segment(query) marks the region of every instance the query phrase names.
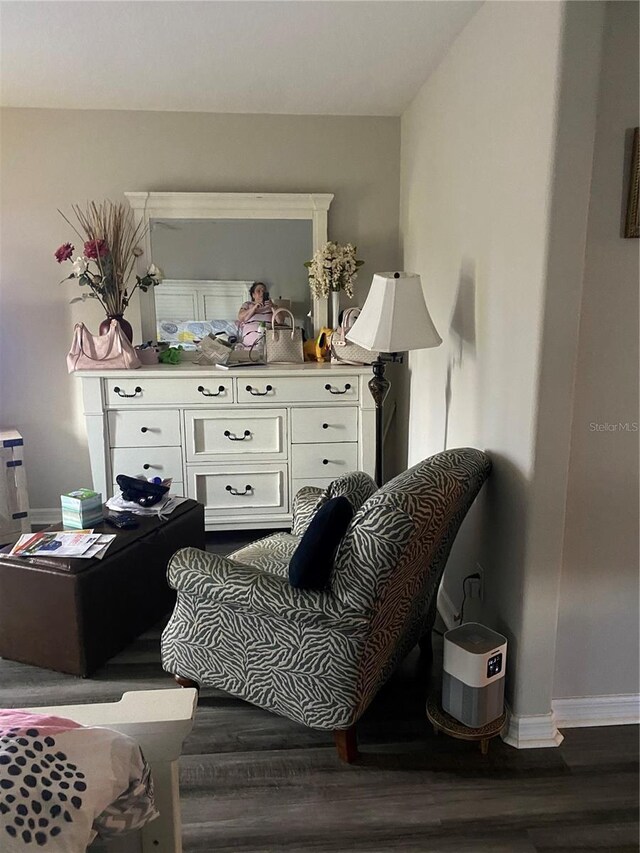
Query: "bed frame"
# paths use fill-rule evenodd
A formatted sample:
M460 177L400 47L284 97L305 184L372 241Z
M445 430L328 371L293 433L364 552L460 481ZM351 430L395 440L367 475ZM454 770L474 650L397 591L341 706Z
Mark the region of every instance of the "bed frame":
M254 282L242 280L165 280L154 294L157 321L164 320L189 321L225 320L235 322L240 308L245 301L249 301L249 290Z
M192 730L197 698L196 689L175 689L126 692L118 702L94 704L39 707L26 709L34 713L48 714L70 719L86 726L99 726L109 728L129 736L138 742L151 768L154 785L155 801L160 816L139 831L107 842L96 841L88 848L93 853L175 853L182 852L178 770L178 762L183 742Z

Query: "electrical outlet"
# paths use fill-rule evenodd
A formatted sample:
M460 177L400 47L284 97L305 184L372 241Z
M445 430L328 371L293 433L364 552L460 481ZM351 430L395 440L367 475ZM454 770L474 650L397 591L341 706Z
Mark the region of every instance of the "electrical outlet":
M477 599L481 599L481 587L480 580L476 578L471 578L468 582L468 590L469 594L468 596L470 600Z
M483 600L484 590L484 571L482 566L478 563L476 565L475 572L479 577L470 578L468 582L468 591L470 599Z

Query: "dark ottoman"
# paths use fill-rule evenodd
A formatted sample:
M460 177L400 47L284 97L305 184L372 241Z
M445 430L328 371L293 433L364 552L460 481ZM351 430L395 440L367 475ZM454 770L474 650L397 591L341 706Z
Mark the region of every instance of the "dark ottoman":
M174 552L186 546L205 548L204 506L189 499L179 505L164 522L155 517L139 517L140 526L133 530L118 530L106 524L95 527L96 532L117 533L103 560L46 557L12 558L0 553L0 657L76 675L87 676L169 612L175 601L175 593L166 583L166 566Z

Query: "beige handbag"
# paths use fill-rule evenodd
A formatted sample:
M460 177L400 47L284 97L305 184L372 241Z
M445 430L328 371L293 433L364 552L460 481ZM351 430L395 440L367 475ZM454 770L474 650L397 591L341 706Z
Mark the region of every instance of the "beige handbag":
M295 327L295 321L292 313L286 309L280 308L273 312L271 329L267 329L265 333L265 351L267 363L300 363L304 361L303 349L302 330ZM284 327L276 328L276 317L281 314L287 314L291 322L291 327Z
M346 337L360 313L361 308L355 307L346 309L343 314L342 323L331 337L331 362L357 365L373 363L378 358L379 352L365 349L359 345L351 342Z
M82 322L74 326L74 334L70 351L67 356L68 373L81 370L123 369L139 368L141 363L132 345L126 336L117 320L113 319L110 324L109 330L105 335L93 336Z

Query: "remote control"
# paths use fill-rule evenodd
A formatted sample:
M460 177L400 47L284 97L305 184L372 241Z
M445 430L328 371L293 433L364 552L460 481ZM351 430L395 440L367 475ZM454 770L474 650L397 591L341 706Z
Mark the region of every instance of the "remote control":
M133 529L139 527L139 523L133 513L125 512L116 515L110 515L105 517L105 522L110 525L119 529Z

